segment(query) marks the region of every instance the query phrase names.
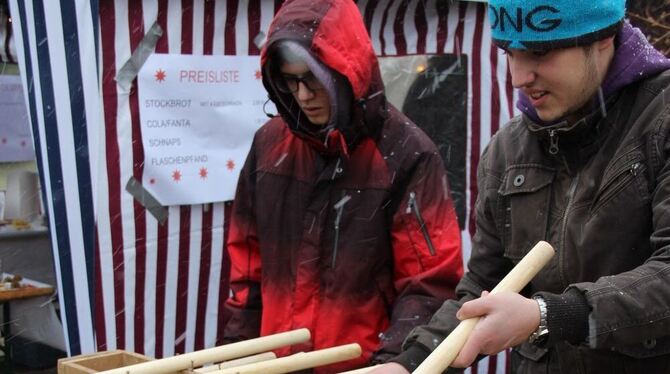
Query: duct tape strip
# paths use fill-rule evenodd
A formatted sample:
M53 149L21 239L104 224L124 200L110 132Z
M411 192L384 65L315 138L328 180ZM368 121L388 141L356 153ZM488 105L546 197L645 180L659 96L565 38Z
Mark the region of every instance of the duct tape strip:
M168 217L169 212L167 207L162 206L161 204L152 194L148 192L136 178L131 177L126 185L126 191L128 192L144 207L155 217L160 224L163 224Z
M138 74L141 68L148 58L154 51L157 42L163 34L163 30L157 22L154 23L134 51L129 59L117 73L116 80L123 92L128 93L132 87L132 83Z

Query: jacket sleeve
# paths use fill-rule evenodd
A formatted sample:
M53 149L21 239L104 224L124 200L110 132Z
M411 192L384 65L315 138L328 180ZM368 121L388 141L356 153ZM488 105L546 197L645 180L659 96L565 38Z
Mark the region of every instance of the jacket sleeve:
M445 299L454 297L454 289L463 272L460 231L449 189L442 159L437 152L427 152L422 154L403 188L399 206L393 216L391 235L394 264L394 286L397 295L391 313L390 327L381 337L381 347L373 361L382 361L400 352L400 345L411 329L421 324L425 324Z
M462 278L456 288L456 299L447 300L432 317L429 323L418 327L411 331L403 345L403 352L392 360L412 371L433 351L460 322L455 316L458 310L462 304L479 296L483 290L491 290L504 276L511 269L512 264L502 256L504 250L498 237L493 218L493 211L490 202L497 192L497 182L500 176L486 174L486 165L488 157L488 147L481 157L478 169L478 186L479 192L475 206L476 222L476 232L473 237L472 252L468 265L469 270Z
M226 303L226 309L230 314L230 318L224 330L224 342L228 343L258 337L260 333L260 326L262 307L260 290L261 274L261 259L258 245L255 208L255 146L253 143L244 166L240 173L231 215L227 244L227 249L231 263L230 278L231 295Z
M590 311L588 318L588 343L591 348L614 350L632 357L646 357L664 354L670 350L670 317L670 247L670 95L658 95L644 112L655 114L637 119L654 125L656 134L651 138L654 143L650 148L655 152L650 157L656 164L651 166L649 172L650 187L651 225L649 241L650 247L650 255L643 264L629 271L610 276L602 277L593 282L576 283L568 289L578 289L585 298Z

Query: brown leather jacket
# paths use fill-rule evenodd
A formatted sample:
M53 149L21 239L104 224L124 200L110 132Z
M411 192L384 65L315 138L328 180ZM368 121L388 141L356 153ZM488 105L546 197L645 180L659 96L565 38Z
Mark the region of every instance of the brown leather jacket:
M460 301L447 301L427 326L415 329L405 342L405 352L396 360L409 367L409 361L420 362L456 325L455 313L462 303L479 295L482 290L491 290L502 278L539 240L546 240L555 247L558 253L522 293L528 297L539 292L554 298L573 293L585 307L582 340L571 342L560 335L581 321L571 321L570 305L556 306L553 311L554 328L552 332L552 307L549 312L551 344L542 349L527 343L513 349L513 363L516 373L670 373L670 70L629 86L609 102L605 119L598 110L572 126L539 127L524 117L517 117L494 137L481 159L478 175L479 195L476 207L477 227L469 269L457 288ZM555 155L548 152L552 144L559 146Z

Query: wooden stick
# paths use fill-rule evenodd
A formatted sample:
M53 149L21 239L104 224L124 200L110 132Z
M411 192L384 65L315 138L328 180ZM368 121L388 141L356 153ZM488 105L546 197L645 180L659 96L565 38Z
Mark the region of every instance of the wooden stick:
M303 352L273 360L261 362L213 372L210 374L279 374L321 366L351 359L358 357L362 354L362 350L358 344L354 343L310 352Z
M223 362L218 364L212 365L194 370L193 372L201 374L220 370L244 365L253 363L266 361L278 358L274 352L266 352L259 354L245 357L233 360Z
M490 293L493 294L503 292L520 292L530 281L549 261L553 256L555 252L552 246L546 242L540 240L531 250L505 277ZM438 374L446 370L456 357L464 345L479 319L478 317L462 321L447 337L423 362L412 374Z
M338 373L339 374L363 374L367 373L380 366L382 365L373 365L375 366L366 367Z
M284 346L306 342L310 339L310 334L309 330L304 328L283 333L276 334L248 340L180 355L133 365L101 372L105 374L156 374L169 373L202 366L203 364L224 361L268 351Z

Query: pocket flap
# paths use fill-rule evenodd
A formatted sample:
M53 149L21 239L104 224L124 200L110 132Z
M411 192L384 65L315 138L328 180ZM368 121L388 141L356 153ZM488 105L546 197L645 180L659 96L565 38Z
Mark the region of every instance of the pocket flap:
M504 196L520 193L528 193L537 191L553 182L555 175L555 169L549 168L545 166L533 164L534 165L513 165L507 168L504 177L503 182L498 192Z

